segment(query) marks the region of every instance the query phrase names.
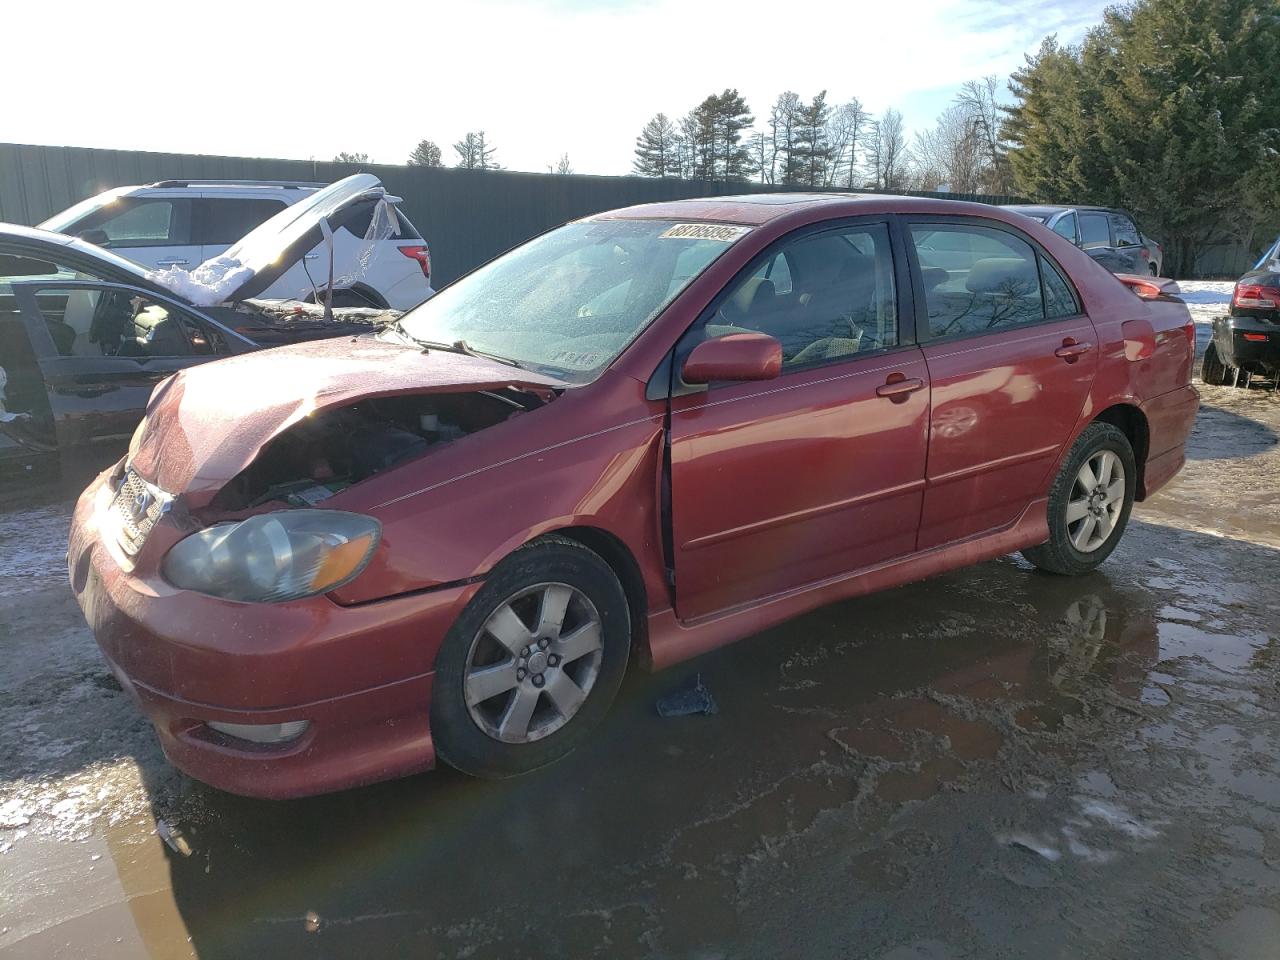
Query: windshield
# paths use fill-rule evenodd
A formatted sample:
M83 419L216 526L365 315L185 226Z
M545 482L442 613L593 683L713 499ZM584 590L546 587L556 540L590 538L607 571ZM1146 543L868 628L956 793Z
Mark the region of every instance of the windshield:
M415 339L449 345L462 341L472 350L509 359L523 367L575 383L592 381L685 286L749 229L725 224L688 224L665 221L596 220L568 224L535 239L461 279L403 317L400 326Z

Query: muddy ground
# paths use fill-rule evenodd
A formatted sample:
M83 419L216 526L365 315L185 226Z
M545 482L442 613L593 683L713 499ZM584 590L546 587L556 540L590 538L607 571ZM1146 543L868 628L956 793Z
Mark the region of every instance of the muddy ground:
M447 771L303 802L271 803L229 797L185 780L165 765L148 729L102 664L66 586L61 558L70 503L56 487L0 510L0 957L648 957L661 958L1274 957L1280 952L1280 513L1280 398L1258 389L1202 388L1205 404L1181 478L1137 511L1124 543L1098 573L1077 580L1041 576L1016 556L823 610L660 675L631 675L611 716L588 747L553 768L504 784L471 781ZM653 702L699 674L720 705L716 716L659 719Z

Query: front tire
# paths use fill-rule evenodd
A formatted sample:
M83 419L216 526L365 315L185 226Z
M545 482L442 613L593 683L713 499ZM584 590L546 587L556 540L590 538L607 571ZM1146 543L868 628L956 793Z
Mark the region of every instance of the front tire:
M607 562L585 546L563 537L545 537L526 545L498 564L449 632L438 654L430 720L436 750L447 763L466 773L487 778L503 778L528 772L557 760L573 750L605 715L622 681L630 650L630 616L625 593Z
M1062 575L1081 575L1092 571L1110 555L1123 535L1136 493L1137 467L1132 447L1126 435L1114 425L1096 421L1086 428L1074 444L1050 490L1047 512L1050 536L1047 542L1022 551L1024 557L1041 570Z

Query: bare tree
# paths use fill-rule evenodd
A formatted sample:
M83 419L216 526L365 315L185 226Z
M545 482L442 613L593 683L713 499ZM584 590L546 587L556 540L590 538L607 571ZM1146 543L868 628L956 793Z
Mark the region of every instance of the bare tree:
M365 152L355 152L341 151L333 157L333 162L360 164L364 164L369 162L369 154Z
M1001 83L994 74L978 80L964 82L955 99L956 105L964 108L970 117L974 136L984 149L984 168L983 185L988 192L1008 194L1013 192L1012 176L1007 157L1007 146L1001 138L1000 130L1004 112L997 98Z
M906 189L908 184L910 152L907 148L902 113L889 107L879 119L872 122L867 150L867 172L877 189L890 190Z
M555 165L548 165L548 172L558 175L569 175L575 173L568 155L566 151L559 159Z
M939 117L934 128L916 133L912 152L915 170L921 188L931 190L943 187L953 192L976 193L981 191L989 166L984 145L978 132L976 119L964 103L956 103L946 109Z
M855 188L857 177L857 151L869 119L868 115L857 98L853 98L832 111L827 123L827 139L829 150L829 161L824 186L842 186L849 190Z
M787 91L779 95L771 109L769 120L769 140L768 175L763 182L772 183L793 183L798 177L799 157L793 157L795 150L795 133L803 103L794 91Z

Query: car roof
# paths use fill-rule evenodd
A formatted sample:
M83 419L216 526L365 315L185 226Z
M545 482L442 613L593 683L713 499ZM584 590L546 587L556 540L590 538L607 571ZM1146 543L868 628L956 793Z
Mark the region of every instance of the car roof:
M919 214L973 215L1014 222L996 206L974 202L883 194L782 192L688 199L643 204L601 213L583 219L641 219L724 222L755 226L795 215L797 219L818 220L841 216L896 213Z
M107 262L116 269L144 279L147 271L144 266L120 256L111 251L75 237L34 227L8 223L0 223L0 242L10 241L70 249L82 256Z

